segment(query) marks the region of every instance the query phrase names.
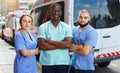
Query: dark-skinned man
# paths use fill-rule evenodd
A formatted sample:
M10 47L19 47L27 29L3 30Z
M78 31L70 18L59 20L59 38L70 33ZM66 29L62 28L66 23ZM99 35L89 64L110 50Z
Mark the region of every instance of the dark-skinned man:
M40 52L40 56L39 61L41 65L42 63L42 73L67 73L69 63L70 59L68 48L72 45L72 31L70 27L65 23L60 20L60 18L62 14L62 12L60 4L56 3L50 6L50 10L51 20L44 23L39 27L38 35L39 41L39 47L41 51Z

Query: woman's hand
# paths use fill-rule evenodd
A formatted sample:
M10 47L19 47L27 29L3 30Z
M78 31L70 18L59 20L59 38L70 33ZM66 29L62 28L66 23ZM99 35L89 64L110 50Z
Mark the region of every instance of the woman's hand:
M35 49L35 53L36 55L39 54L40 51L38 47Z

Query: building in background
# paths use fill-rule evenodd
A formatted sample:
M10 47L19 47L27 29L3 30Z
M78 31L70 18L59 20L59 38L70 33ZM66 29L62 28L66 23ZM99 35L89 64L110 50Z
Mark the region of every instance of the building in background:
M0 0L0 16L4 16L8 14L9 12L13 12L17 10L30 10L32 7L33 2L37 0Z
M17 10L30 10L32 7L32 3L33 5L34 0L17 0L16 5L17 3Z
M15 11L17 9L16 6L16 0L0 0L0 15L3 16L4 16L10 12Z

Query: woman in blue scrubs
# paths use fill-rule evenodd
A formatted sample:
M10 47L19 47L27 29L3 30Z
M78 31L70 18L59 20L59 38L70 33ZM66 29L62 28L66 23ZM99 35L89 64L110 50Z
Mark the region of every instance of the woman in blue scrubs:
M26 15L22 15L20 19L20 24L21 28L17 33L15 36L14 40L15 44L16 55L14 63L14 73L37 73L36 57L35 54L38 54L39 50L35 47L37 47L37 38L34 33L30 30L29 30L31 27L31 25L33 21L32 17L30 15L24 14Z

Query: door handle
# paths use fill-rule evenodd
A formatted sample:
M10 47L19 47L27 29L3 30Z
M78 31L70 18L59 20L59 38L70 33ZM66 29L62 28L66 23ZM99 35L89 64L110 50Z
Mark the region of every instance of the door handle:
M110 38L112 36L108 35L107 36L103 36L103 38Z

